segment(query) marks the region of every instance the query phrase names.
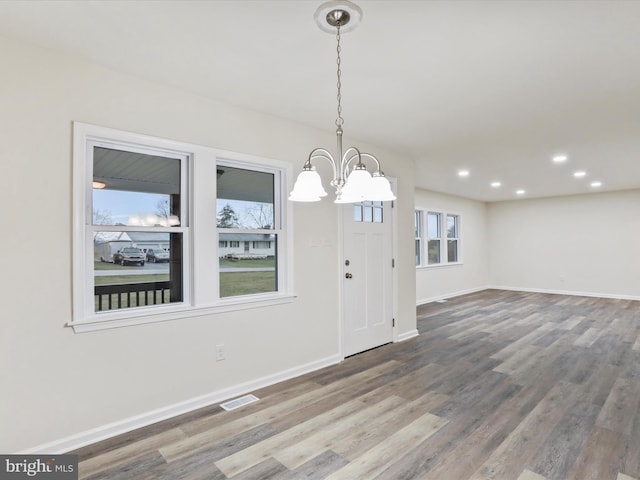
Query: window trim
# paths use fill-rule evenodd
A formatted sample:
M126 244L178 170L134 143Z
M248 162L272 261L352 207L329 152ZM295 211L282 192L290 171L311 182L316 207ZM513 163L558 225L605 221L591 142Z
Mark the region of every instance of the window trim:
M420 212L421 220L421 236L420 240L421 248L421 263L415 267L418 269L437 268L456 266L464 264L462 253L461 215L450 211L439 209L428 209L416 208L415 211ZM440 259L440 263L428 263L428 244L429 240L438 240L440 243L439 247ZM438 224L440 237L434 238L428 236L428 227L427 223L429 214L435 214L439 215L439 219ZM447 221L448 216L455 216L457 220L457 237L453 238L448 238ZM457 240L457 262L448 262L448 240Z
M262 163L257 163L247 158L243 160L237 155L218 157L216 164L240 169L258 171L273 174L274 203L273 222L272 228L268 229L255 228L251 229L241 228L219 228L214 224L217 239L220 233L243 234L253 233L275 235L277 239L276 244L276 275L277 279L276 292L269 292L223 297L219 297L220 285L216 286L219 304L232 304L241 303L243 299L247 299L271 296L276 296L285 291L289 291L293 288L290 282L292 272L283 272L283 270L291 268L292 264L291 259L286 257L287 245L292 245L292 228L286 228L286 219L291 217L291 202L287 201L286 191L288 191L286 177L291 178L291 174L287 175L284 168ZM219 271L216 271L217 282L219 282Z
M293 212L290 203L286 201L286 192L291 189L292 166L285 162L140 134L78 122L73 122L73 197L71 257L72 261L72 319L65 325L73 328L76 333L187 318L196 316L263 307L292 302L295 297L293 290ZM87 149L90 141L99 141L134 148L187 155L187 172L183 196L186 215L181 224L186 231L183 235L183 269L184 293L183 302L100 312L94 312L93 298L86 280L93 276L93 249L87 247L93 229L87 228L87 218L92 218L91 203L87 198L91 183L91 169L87 164ZM216 166L220 160L258 168L277 170L280 176L279 195L279 210L273 214L279 216L280 224L278 248L279 259L278 292L235 297L219 298L216 214L210 210L211 198L214 206L216 197L215 182Z
M423 219L424 215L424 211L417 209L414 212L414 230L416 251L415 253L416 263L416 267L422 266L424 250L423 245L423 237L424 223Z
M442 265L443 253L443 212L437 212L432 210L428 210L426 216L427 218L426 223L427 223L425 231L426 237L426 246L427 252L426 261L426 265L433 266ZM439 246L438 251L438 262L434 263L430 263L429 258L429 243L432 241L437 241ZM429 216L434 214L437 218L437 223L438 235L435 237L430 236L429 231Z
M446 240L447 244L446 248L447 256L447 263L449 264L462 263L459 261L460 255L460 216L456 214L447 213L445 223L447 227ZM449 261L449 250L448 246L450 241L456 241L456 261L454 262ZM450 238L449 233L448 224L449 218L453 218L454 220L455 236L451 237Z

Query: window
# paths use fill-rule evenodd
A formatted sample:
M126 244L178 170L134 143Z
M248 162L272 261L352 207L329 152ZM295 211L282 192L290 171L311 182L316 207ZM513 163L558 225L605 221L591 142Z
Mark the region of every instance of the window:
M274 194L280 190L281 173L277 170L242 164L238 162L218 163L217 190L217 225L220 242L234 242L238 247L241 241L244 245L243 251L230 252L219 257L219 295L224 298L260 294L279 291L281 287L278 283L278 265L279 257L278 246L282 233L280 215L280 197Z
M458 262L458 216L449 214L447 217L447 260L449 263Z
M415 224L416 246L416 265L420 266L440 265L460 263L460 240L459 227L460 219L459 215L450 214L441 212L428 211L426 215L426 220L425 231L422 230L423 226L422 211L416 209L414 224ZM426 265L422 256L422 243L426 232Z
M427 235L428 239L427 243L428 247L428 256L427 254L428 264L441 264L441 256L440 252L441 248L441 219L442 215L440 213L428 212L427 217Z
M414 224L415 246L415 263L417 266L421 264L422 252L422 215L423 212L417 209L414 213Z
M281 162L79 123L74 123L73 319L69 323L77 332L182 318L205 313L292 301L289 253L286 247L291 244L291 231L284 226L289 208L282 204L290 166ZM211 205L218 205L217 215L211 215Z
M184 300L183 267L183 247L186 228L184 205L187 156L164 151L95 140L87 142L87 159L91 173L91 188L87 192L87 202L91 207L92 216L87 216L87 228L92 241L93 261L91 266L93 281L93 309L95 313L180 302ZM144 268L146 262L159 260L147 245L167 247L171 253L160 259L167 261L161 268Z
M354 204L354 216L353 220L356 222L383 223L383 201L364 201L359 203Z

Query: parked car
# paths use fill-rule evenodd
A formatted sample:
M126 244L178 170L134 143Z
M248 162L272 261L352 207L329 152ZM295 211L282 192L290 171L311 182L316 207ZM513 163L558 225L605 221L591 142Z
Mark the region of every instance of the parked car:
M145 263L145 257L144 253L140 248L132 247L125 247L113 254L113 259L115 264L125 265L130 264L138 264L143 267Z
M170 258L169 253L162 249L155 249L149 248L146 253L146 260L153 263L160 262L169 262Z

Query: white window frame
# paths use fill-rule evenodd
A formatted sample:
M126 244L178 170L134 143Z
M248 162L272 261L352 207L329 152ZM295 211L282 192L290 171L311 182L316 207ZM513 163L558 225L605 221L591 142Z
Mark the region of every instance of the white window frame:
M444 222L446 229L446 248L445 246L447 264L454 264L461 263L460 260L460 216L456 214L447 213ZM450 241L456 241L456 261L449 261L449 253L448 246ZM451 237L449 236L448 227L448 222L450 217L454 218L455 226L455 236Z
M457 213L453 213L437 209L416 209L416 212L420 212L421 222L420 227L421 263L415 268L436 268L459 265L463 265L462 250L461 215ZM428 253L429 243L430 240L439 240L439 263L429 263ZM438 215L439 237L429 237L428 226L428 218L429 214L434 214ZM448 240L457 240L457 261L453 262L448 262ZM453 238L448 238L447 219L451 216L456 217L457 227L457 237Z
M67 323L76 333L171 320L293 302L293 245L292 208L286 200L286 192L291 189L292 168L290 164L270 159L118 130L78 122L74 122L73 155L73 233L72 241L73 305L72 319ZM183 234L183 302L96 312L94 306L92 205L91 198L92 166L87 145L102 142L113 147L119 145L134 149L184 155L186 168L181 177L182 210L184 215L178 228ZM222 162L237 162L239 166L258 168L278 172L279 184L275 186L279 209L274 213L279 221L278 239L278 291L238 297L219 298L218 237L216 223L216 164Z
M423 223L424 211L417 209L414 212L414 224L415 246L416 266L418 267L422 264L423 258Z
M426 221L425 232L426 238L425 242L426 246L426 257L425 261L427 266L437 266L442 265L443 253L442 254L443 236L443 224L442 220L443 216L442 212L432 211L434 210L428 210L427 213L425 223ZM433 263L429 262L429 241L438 241L439 247L439 262ZM432 238L429 234L429 215L437 215L438 219L438 236Z
M234 305L240 304L264 297L271 297L283 291L291 291L292 272L283 276L282 271L287 265L291 266L292 262L287 257L287 244L292 245L291 238L291 228L285 229L285 221L292 202L288 202L285 192L289 190L285 189L286 182L285 173L282 167L276 167L262 162L258 163L248 157L235 155L227 157L219 157L217 164L234 168L257 171L273 174L274 182L274 216L272 229L217 228L216 239L218 233L241 234L248 234L252 233L276 235L277 239L276 246L277 270L277 292L269 292L247 295L223 297L219 298L219 304ZM250 240L252 249L256 241ZM219 286L215 291L219 292ZM214 227L216 222L214 217Z

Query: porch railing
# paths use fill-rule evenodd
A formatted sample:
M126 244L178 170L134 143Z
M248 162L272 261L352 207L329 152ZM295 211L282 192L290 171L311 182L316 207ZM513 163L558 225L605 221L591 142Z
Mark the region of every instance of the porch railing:
M96 285L94 289L96 311L102 311L125 308L168 303L170 302L170 281L163 281L159 282L154 282L123 284L105 285Z

